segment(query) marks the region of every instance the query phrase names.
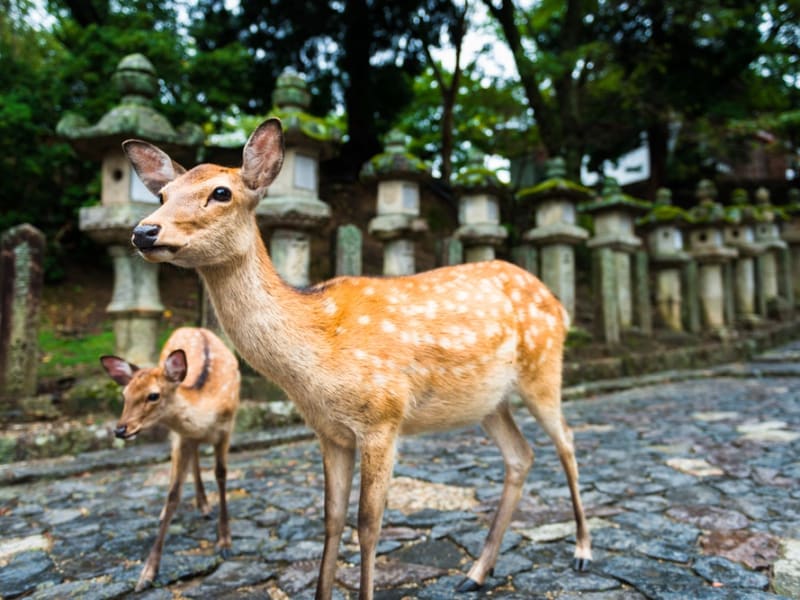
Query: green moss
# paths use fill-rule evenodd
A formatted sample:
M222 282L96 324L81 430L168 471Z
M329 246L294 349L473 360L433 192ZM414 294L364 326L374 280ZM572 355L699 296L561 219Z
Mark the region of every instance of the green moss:
M523 188L517 192L518 199L536 199L531 197L547 195L549 197L559 193L563 193L584 198L591 197L592 193L591 189L579 184L563 178L552 178L539 183L531 187Z
M112 354L114 350L114 336L110 326L99 333L77 336L60 335L50 327L40 327L38 338L41 360L37 374L39 378L45 378L73 376L98 368L98 358L104 354Z
M286 132L297 131L314 140L325 143L332 142L337 142L341 140L342 132L329 120L315 116L293 108L283 108L273 107L271 114L281 119L284 128Z

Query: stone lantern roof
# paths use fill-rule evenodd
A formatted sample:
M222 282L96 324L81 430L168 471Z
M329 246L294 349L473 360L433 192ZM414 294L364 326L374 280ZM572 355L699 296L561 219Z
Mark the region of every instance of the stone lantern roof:
M506 193L508 187L505 183L501 182L494 171L484 166L485 155L480 151L473 149L469 153L466 166L455 175L453 185L455 192L459 194L474 193L485 193L497 195L501 195Z
M767 188L761 187L755 191L756 207L762 217L762 221L772 223L778 221L787 220L788 216L783 208L772 204L770 198L770 193Z
M751 225L765 221L765 216L759 208L750 203L749 194L744 188L737 188L732 191L731 204L725 209L727 221L734 224Z
M566 166L563 157L554 157L547 162L545 180L533 186L519 190L516 195L519 200L538 202L554 198L567 199L576 202L584 201L592 196L592 189L566 179Z
M399 179L419 181L430 179L430 172L426 164L407 150L406 137L403 133L397 130L391 130L385 138L385 151L373 157L365 163L360 172L360 177L365 181L381 181L395 179Z
M342 140L342 133L340 129L331 124L328 120L307 113L311 103L311 96L304 75L290 68L286 68L277 79L272 99L274 107L272 111L273 115L281 119L286 143L293 145L312 146L319 150L321 159L330 158L334 153L335 146Z
M652 229L656 227L667 226L679 226L684 225L690 222L690 216L688 212L682 208L672 204L672 195L670 190L666 188L659 188L656 193L656 198L652 206L651 210L637 221L637 225L645 229Z
M616 179L611 177L605 177L601 194L593 199L578 206L578 211L590 214L603 212L614 209L621 209L624 211L634 213L645 213L650 210L652 204L644 200L639 199L627 194L623 193Z
M104 114L96 124L90 125L84 117L74 114L67 114L57 123L56 132L67 139L80 155L93 160L101 160L111 151L118 150L125 139L138 138L153 142L175 157L193 162L193 150L204 142L204 134L200 126L188 122L175 129L165 117L151 106L158 93L159 87L155 68L143 54L131 54L122 59L112 77L112 83L121 95L120 103Z
M716 202L717 194L717 190L714 183L707 179L703 179L698 184L695 194L698 204L692 208L689 212L691 219L690 224L700 227L706 227L716 225L723 225L728 221L725 209L720 203Z

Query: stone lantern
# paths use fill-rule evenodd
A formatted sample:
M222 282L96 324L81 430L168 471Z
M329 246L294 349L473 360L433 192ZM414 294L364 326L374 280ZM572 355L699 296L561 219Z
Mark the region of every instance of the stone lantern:
M423 162L409 153L406 148L405 137L401 132L393 130L386 137L385 151L369 160L361 169L361 178L366 182L377 181L377 216L371 220L368 226L368 232L384 243L383 275L406 275L415 273L414 242L416 238L427 231L427 224L420 217L420 183L430 178L429 170Z
M336 143L341 139L341 132L324 121L307 113L311 98L304 76L288 68L278 78L273 96L274 114L282 120L285 144L284 165L256 209L259 227L271 229L269 242L270 254L278 272L289 284L300 287L309 285L311 232L319 229L330 219L331 211L329 206L319 198L319 161L332 156Z
M500 225L499 198L506 193L506 187L491 170L485 168L483 154L476 152L470 156L468 166L455 177L454 189L459 201L459 227L453 235L463 243L465 262L475 262L495 259L495 249L502 245L507 236L507 230Z
M732 324L734 316L731 283L724 267L737 257L739 251L724 244L724 232L726 221L725 211L721 205L715 201L717 194L716 186L709 180L702 180L698 183L695 195L699 203L690 211L691 221L689 237L691 254L698 264L698 276L699 294L703 324L711 331L720 335L727 334L726 325Z
M789 203L783 207L783 211L787 218L782 231L782 239L788 244L791 267L792 293L795 303L800 303L800 189L792 188L789 192Z
M589 236L588 231L576 225L577 217L576 205L591 198L591 190L566 179L566 170L564 160L558 156L548 161L545 180L532 187L520 190L517 194L518 200L535 206L535 220L536 226L523 234L523 240L539 248L540 264L538 271L543 281L560 300L570 315L574 320L575 314L575 257L574 246L584 242Z
M636 217L647 212L651 206L647 202L622 193L619 185L614 178L605 178L601 195L593 200L579 205L578 211L594 216L594 236L586 243L593 252L593 287L600 300L595 306L606 342L617 343L620 339L620 331L632 328L636 323L644 332L652 328L647 283L647 258L644 253L636 254L642 248L642 241L634 234L634 225ZM636 296L637 319L634 319L634 296ZM631 264L635 255L636 263Z
M793 306L793 286L791 282L792 277L788 244L781 238L779 222L787 218L782 209L771 204L769 191L761 186L755 193L757 210L761 213L762 220L757 225L755 231L756 241L764 245L766 251L760 256L759 264L760 284L767 310L781 318L787 317Z
M734 288L735 310L738 319L745 325L757 324L759 320L757 313L765 314L764 308L757 310L756 299L764 296L757 293L755 265L756 259L764 253L766 247L756 241L755 229L763 219L757 209L750 203L747 191L737 187L732 194L732 204L726 209L727 223L724 229L724 243L737 250L738 254L734 262Z
M131 231L138 222L158 207L158 200L144 186L121 149L121 142L130 138L137 138L152 142L166 151L177 160L190 166L195 160L196 149L203 143L204 136L200 126L185 124L176 129L150 105L158 94L159 87L155 69L142 54L132 54L121 60L111 81L121 94L121 101L92 126L81 116L67 115L57 124L57 133L68 140L80 156L102 162L101 205L80 208L79 227L96 242L108 246L114 269L114 287L111 302L106 309L114 321L115 353L141 366L155 364L158 355L157 340L158 323L163 310L158 287L158 265L146 262L131 250Z
M657 192L655 202L651 210L637 221L638 228L645 233L649 260L654 272L656 312L666 327L674 331L683 331L683 299L685 292L682 285L682 274L691 257L684 249L683 233L681 229L688 223L689 215L684 209L672 205L671 190L661 187Z

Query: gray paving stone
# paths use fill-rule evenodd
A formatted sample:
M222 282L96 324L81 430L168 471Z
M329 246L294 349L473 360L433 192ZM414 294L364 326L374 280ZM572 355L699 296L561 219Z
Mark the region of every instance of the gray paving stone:
M536 460L496 565L482 592L460 596L459 600L483 597L612 600L651 598L764 600L780 598L768 591L782 538L800 538L800 447L797 443L745 439L740 427L779 422L784 430L800 430L800 375L766 370L762 363L694 373L688 379L641 379L636 387L564 404L567 419L574 428L583 499L589 514L611 525L594 529L594 562L586 574L571 571L575 537L537 544L520 535L519 529L572 521L571 508L559 459L540 427L522 409L516 413L522 430L536 450ZM133 444L121 451L76 458L68 464L19 464L0 469L0 569L0 596L124 598L135 584L154 537L165 496L168 448ZM187 482L181 507L170 528L156 588L136 596L137 600L165 600L172 597L263 598L274 585L290 598L313 598L324 536L321 459L315 441L297 441L287 445L230 454L229 506L233 535L233 557L224 562L215 553L217 505L210 520L200 518L193 504L194 487ZM445 511L430 507L408 515L387 509L380 546L382 573L376 599L397 600L405 597L449 599L483 545L490 517L503 488L503 458L477 426L463 430L406 439L400 443L395 474L474 488L480 505L471 510ZM354 600L360 557L354 535L358 508L351 502L340 559L336 600ZM698 477L667 465L671 458L701 458L723 474ZM203 454L204 470L212 469L212 457ZM212 480L207 487L214 505L216 489Z

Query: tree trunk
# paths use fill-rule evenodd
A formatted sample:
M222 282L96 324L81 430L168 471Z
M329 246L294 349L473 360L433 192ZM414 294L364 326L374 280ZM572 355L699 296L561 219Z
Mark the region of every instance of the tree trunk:
M345 170L344 175L356 176L364 162L382 150L377 137L375 121L375 109L371 91L371 69L370 64L371 44L369 8L366 0L346 0L344 14L346 29L344 36L344 53L342 61L343 70L347 75L347 83L344 95L348 120L348 141L344 146L339 167Z
M667 177L667 162L669 130L667 122L653 123L647 130L648 142L650 176L648 180L646 191L646 199L651 201L655 199L657 189L665 184Z

